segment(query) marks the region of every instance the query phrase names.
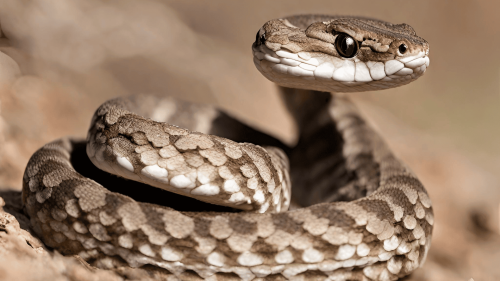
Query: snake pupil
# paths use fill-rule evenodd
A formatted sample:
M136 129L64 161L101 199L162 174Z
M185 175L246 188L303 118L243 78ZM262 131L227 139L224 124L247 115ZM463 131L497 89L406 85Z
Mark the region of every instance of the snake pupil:
M408 47L404 44L401 44L399 47L399 52L402 54L404 54L407 50Z
M350 36L344 33L340 33L337 37L335 41L335 46L338 53L343 57L347 58L351 58L355 56L357 54L358 50L358 44L356 40Z

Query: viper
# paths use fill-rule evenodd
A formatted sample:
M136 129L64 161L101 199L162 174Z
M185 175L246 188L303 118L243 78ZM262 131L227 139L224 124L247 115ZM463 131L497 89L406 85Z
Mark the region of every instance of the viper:
M44 145L29 160L24 174L22 200L33 229L46 245L66 254L76 254L93 265L102 268L151 265L165 269L175 278L186 280L284 280L395 280L411 273L423 265L431 243L434 216L428 193L412 171L396 158L378 134L369 126L345 93L394 88L411 82L422 76L429 65L429 46L408 24L393 24L370 18L317 15L302 15L268 21L258 30L252 49L254 65L265 77L279 85L285 103L299 130L298 144L290 147L211 106L186 102L163 96L138 96L109 100L99 107L93 116L85 145L79 140L63 138ZM196 199L173 206L137 201L118 192L128 189L130 182L121 178L137 181L167 191L152 196L157 202L178 201L178 194ZM116 176L107 181L110 189L106 189L96 177L104 172L82 167L91 162L98 168ZM199 201L207 202L201 209L210 211L194 211ZM137 193L146 198L144 187L139 185ZM221 209L209 209L213 203L225 207Z

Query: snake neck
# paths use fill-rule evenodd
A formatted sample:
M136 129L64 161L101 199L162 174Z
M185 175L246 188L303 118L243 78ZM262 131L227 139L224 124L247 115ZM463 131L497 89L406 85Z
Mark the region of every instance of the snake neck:
M336 117L333 113L341 104L347 101L330 93L288 88L280 88L281 92L287 108L297 124L299 137L297 144L289 153L293 194L294 203L304 207L321 202L350 201L361 198L374 191L378 183L376 177L369 177L373 180L366 181L367 175L374 175L378 170L378 165L374 160L370 150L362 158L343 150L346 145L345 135L350 130L338 125L342 122L347 122L357 114ZM354 160L363 164L357 169L353 169L347 164ZM353 120L358 123L363 120Z

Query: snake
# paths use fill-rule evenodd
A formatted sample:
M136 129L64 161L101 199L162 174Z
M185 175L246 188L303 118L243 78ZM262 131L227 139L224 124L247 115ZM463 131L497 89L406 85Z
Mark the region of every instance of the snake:
M96 267L110 269L122 266L160 268L177 280L396 280L410 274L423 265L430 247L434 222L432 204L426 189L411 170L392 153L384 141L366 121L346 93L389 89L410 83L423 75L429 65L429 45L409 24L393 24L376 19L348 16L298 15L268 21L258 31L252 47L253 61L258 71L280 87L284 103L297 125L299 137L296 145L292 147L242 122L214 106L178 100L168 96L140 95L112 99L101 105L94 114L86 140L62 138L42 146L28 161L23 178L22 202L32 228L47 246L67 255L77 255ZM134 188L142 200L121 193L136 182L144 183ZM113 174L103 187L98 179L90 179L100 173ZM150 202L144 194L149 187L158 192ZM99 168L83 168L85 160ZM177 203L176 207L166 206L165 201Z

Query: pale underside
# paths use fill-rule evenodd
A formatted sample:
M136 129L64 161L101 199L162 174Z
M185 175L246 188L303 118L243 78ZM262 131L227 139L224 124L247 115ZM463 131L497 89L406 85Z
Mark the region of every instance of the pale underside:
M420 77L429 65L429 59L423 52L411 57L407 57L397 60L390 60L384 63L371 61L365 62L357 60L343 60L339 58L326 56L323 54L304 52L296 54L282 50L274 52L261 44L254 52L254 62L257 68L269 79L280 85L295 88L334 92L353 92L368 91L376 89L386 89L407 84Z
M87 154L91 161L102 170L195 199L249 211L236 213L216 212L182 212L166 207L136 201L131 198L111 191L76 171L75 155L78 148L77 141L62 139L46 145L36 152L29 161L23 178L23 201L33 228L46 244L66 254L76 254L100 268L112 268L126 264L133 267L149 264L163 268L183 280L193 279L222 280L232 277L244 280L316 279L333 280L395 280L412 272L423 264L430 245L434 220L431 202L425 189L412 172L393 155L382 140L363 120L352 103L341 97L326 97L317 92L285 90L288 108L299 124L302 134L296 148L259 146L241 141L251 141L233 133L231 129L242 132L248 128L212 107L183 102L169 98L149 97L110 100L95 112L87 140ZM263 44L253 44L254 63L267 78L287 87L323 91L347 92L389 88L406 84L420 77L429 65L428 47L418 39L407 41L410 53L384 61L368 61L358 58L344 59L316 51L290 51L300 45L277 50L277 44L270 35L266 40L275 51ZM374 46L378 55L392 48L385 34ZM298 208L290 210L292 185L298 195L293 199ZM286 24L294 28L285 32L299 32L292 18ZM272 141L263 141L260 145L280 143ZM315 100L316 96L325 98L324 102ZM221 134L237 141L214 135Z

